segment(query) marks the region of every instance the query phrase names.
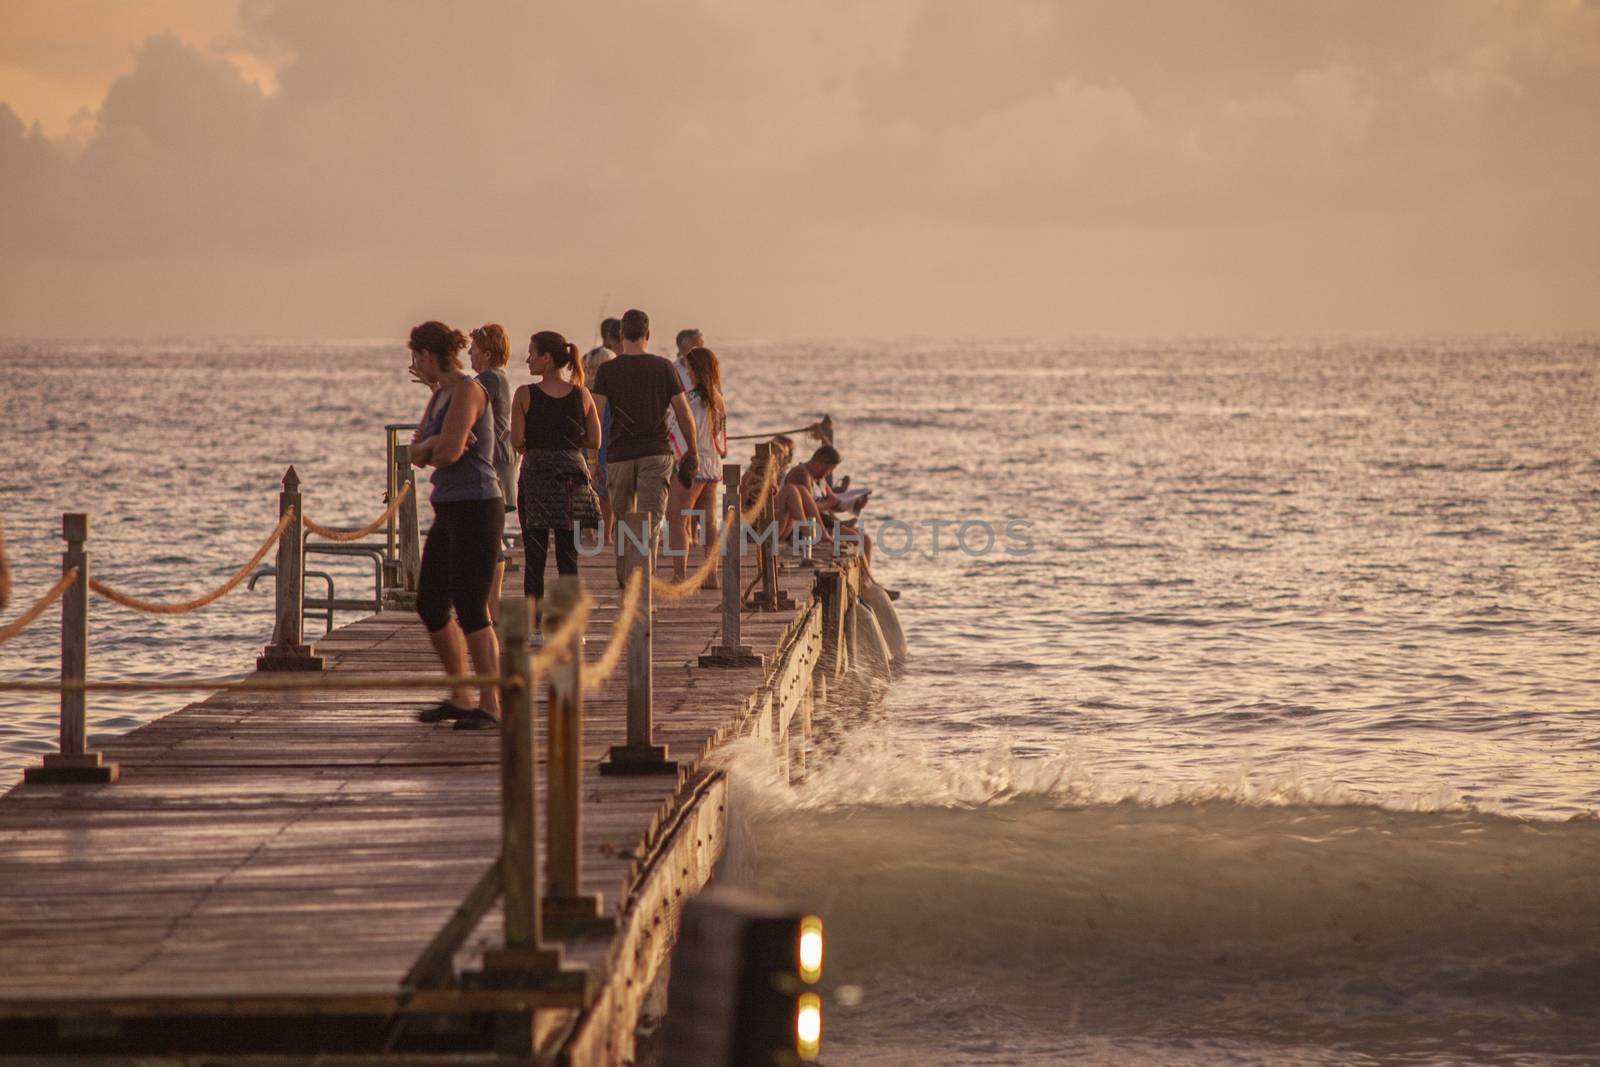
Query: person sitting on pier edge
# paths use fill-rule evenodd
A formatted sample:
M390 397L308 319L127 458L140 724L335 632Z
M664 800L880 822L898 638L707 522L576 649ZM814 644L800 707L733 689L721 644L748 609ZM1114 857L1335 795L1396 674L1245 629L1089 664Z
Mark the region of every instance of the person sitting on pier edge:
M447 675L465 675L468 653L476 674L498 674L498 644L487 613L488 594L500 555L505 513L503 492L494 463L494 427L492 405L484 386L462 369L460 354L468 339L442 323L433 320L413 328L410 337L412 367L434 390L409 448L414 466L433 466L431 497L435 515L422 555L416 607ZM453 687L450 698L418 714L423 723L455 719L456 729L481 729L498 725L498 688L488 685L478 688L478 704L473 707L471 687Z
M672 362L648 352L649 320L644 311L632 308L622 317L623 353L601 366L591 390L602 406L602 416L609 412L613 419L605 454L612 510L617 517L632 511L653 513L658 519L664 515L668 479L674 463L665 418L670 408L689 441L697 438L697 426ZM679 465L679 480L692 479L697 461L691 451ZM615 566L619 585L624 583L625 558L619 550Z
M505 511L515 510L518 456L512 447L510 427L511 385L505 368L509 361L509 339L504 327L498 324L487 324L471 331L468 360L477 380L489 394L494 420L494 463L502 488ZM487 607L491 622L496 620L507 556L502 548L491 585Z
M601 425L601 445L587 451L587 457L591 463L592 482L600 503L600 543L604 544L612 535L613 516L606 479L605 447L609 439L611 415L608 409L603 415ZM600 324L601 344L583 355L582 366L585 381L592 384L595 380L600 366L616 357L622 348L621 319L607 316Z
M870 562L872 549L870 537L863 531L859 531L851 520L842 519L836 514L840 509L838 498L826 487L833 472L841 460L840 453L830 445L823 445L816 449L809 460L792 468L783 479L784 487L798 490L802 498L799 503L806 517L821 520L825 517L833 521L822 523L822 530L832 532L831 541L859 539L862 546L862 557Z
M707 347L695 347L685 354L684 361L691 377L691 387L686 396L696 421L697 433L693 448L696 456L696 472L687 486L680 478L669 486L668 521L669 545L674 552L673 565L675 580L686 579L692 518L702 519L703 536L692 540L704 545L707 557L715 553L720 519L715 489L722 478L722 460L727 451L725 402L721 391L719 363L716 354ZM708 590L720 587L714 568L702 586Z
M600 446L601 428L596 403L584 384L584 372L576 347L555 331L541 331L530 338L527 367L539 380L517 389L512 406L512 441L524 456L519 484L518 507L525 553L524 590L533 602L536 620L544 591L544 580L550 537L555 536L557 573L570 575L578 573L577 533L580 528L596 528L600 521L600 501L594 492L583 450ZM571 381L562 377L566 369L571 368Z

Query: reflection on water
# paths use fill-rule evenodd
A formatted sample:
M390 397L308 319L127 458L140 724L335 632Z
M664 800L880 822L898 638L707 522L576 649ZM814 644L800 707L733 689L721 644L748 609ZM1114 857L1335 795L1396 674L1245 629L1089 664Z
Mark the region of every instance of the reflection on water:
M760 881L819 901L839 963L873 995L831 1025L827 1063L917 1063L931 1046L945 1063L1165 1062L1444 1062L1594 1054L1595 1012L1570 994L1595 988L1595 824L1564 821L1600 810L1600 344L1591 341L744 345L712 339L723 359L733 433L798 425L831 410L848 473L875 490L868 517L912 523L1031 520L1032 555L882 554L875 570L894 588L916 660L872 727L810 787L810 809L760 806L744 850ZM176 598L211 586L248 556L275 519L277 479L294 462L319 522L354 526L382 510L382 427L421 408L398 335L386 344L0 344L7 389L0 439L0 505L22 604L47 587L58 564L60 512L90 510L97 572L138 594ZM271 629L268 590L184 619L154 619L94 603L91 672L99 678L244 670ZM8 777L54 741L53 707L0 696L0 772ZM49 676L56 658L53 628L44 624L0 650L5 676ZM116 732L177 705L174 698L95 696L91 732Z

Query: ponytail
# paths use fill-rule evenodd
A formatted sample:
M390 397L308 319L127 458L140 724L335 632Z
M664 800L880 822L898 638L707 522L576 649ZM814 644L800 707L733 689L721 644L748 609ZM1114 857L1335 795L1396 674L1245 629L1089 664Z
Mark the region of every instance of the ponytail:
M576 345L569 343L563 335L554 331L540 331L532 336L532 344L536 353L550 357L558 370L564 367L572 367L571 380L573 384L582 386L584 382L584 374L581 360Z
M568 342L566 346L571 370L571 381L574 386L585 386L585 372L578 348L575 344Z

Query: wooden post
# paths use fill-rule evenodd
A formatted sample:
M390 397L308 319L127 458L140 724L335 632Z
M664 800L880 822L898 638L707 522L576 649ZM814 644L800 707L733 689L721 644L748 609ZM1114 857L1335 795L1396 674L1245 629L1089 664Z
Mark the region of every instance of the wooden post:
M568 658L548 668L547 734L549 779L546 842L546 891L542 904L542 928L545 937L556 938L608 934L616 927L614 918L603 915L603 896L582 894L582 694L583 648L582 634L573 633L566 648ZM551 582L541 608L546 645L577 606L583 594L580 577L560 575Z
M740 465L725 463L723 467L724 492L723 511L733 510L730 528L726 530L724 555L722 560L721 605L722 622L720 643L698 658L699 666L717 668L764 666L765 658L741 641L742 607L742 552L745 539L739 488L742 473Z
M42 766L25 768L25 782L40 784L83 783L108 783L118 780L118 764L104 762L102 752L87 750L86 717L86 692L82 689L70 691L64 689L60 695L60 722L59 751L42 756ZM90 565L85 545L89 530L89 517L84 513L63 514L63 536L67 546L62 558L63 575L76 567L79 577L62 595L61 680L63 684L85 682L87 673L88 605Z
M534 723L536 704L531 646L532 606L526 598L510 597L503 600L498 618L501 674L507 680L501 689L501 808L502 838L500 868L502 878L505 948L485 952L484 971L462 976L469 985L496 987L550 988L587 980L585 971L565 971L560 949L546 947L542 940L539 861L536 837L538 803L537 760Z
M385 548L382 567L383 587L387 589L400 585L397 546L398 514L392 514L385 523ZM394 501L400 489L400 470L397 464L398 433L392 426L385 426L386 505Z
M326 663L303 638L304 584L304 507L298 474L291 464L283 478L279 512L280 518L292 510L292 517L279 538L276 575L276 617L272 640L257 661L257 671L323 671Z
M668 758L666 746L653 744L652 632L653 602L651 580L654 570L654 534L657 517L652 513L630 512L618 517L617 538L619 547L624 553L624 576L630 576L636 570L643 569L639 607L633 626L626 658L627 682L627 744L612 747L606 760L599 766L602 774L615 775L677 774L678 763Z
M409 444L396 445L396 467L397 493L409 486L412 490L402 502L397 514L398 581L396 588L389 593L387 607L402 609L414 609L420 569L420 555L419 513L415 475L409 459Z
M836 680L844 675L847 662L847 644L844 633L845 611L847 604L847 584L843 571L837 567L818 568L815 578L815 587L822 606L823 627L822 644L819 668L823 677Z
M778 486L775 482L757 518L763 534L758 541L758 564L761 581L760 604L762 611L774 611L778 609L777 556L776 546L767 541L768 534L775 538L776 524L775 500L778 492ZM767 472L772 471L775 478L776 446L768 440L756 446L757 465L764 479L769 476Z

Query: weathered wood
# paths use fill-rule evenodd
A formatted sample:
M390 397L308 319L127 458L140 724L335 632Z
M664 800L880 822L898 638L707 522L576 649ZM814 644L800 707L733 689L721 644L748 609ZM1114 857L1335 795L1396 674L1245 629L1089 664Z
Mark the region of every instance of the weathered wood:
M61 679L63 683L82 682L87 678L88 632L89 557L85 547L89 531L89 516L85 513L63 514L63 536L67 546L62 559L63 574L77 568L80 578L62 595L61 648ZM60 693L60 719L59 750L63 756L82 756L86 751L86 691Z
M322 671L326 663L303 638L304 586L304 508L299 476L291 464L284 475L279 503L279 517L291 516L279 538L275 582L275 620L272 640L257 661L257 670Z
M821 605L822 619L822 641L819 668L825 677L835 681L842 677L847 663L847 641L844 629L847 600L847 589L844 575L838 567L818 568L816 575L816 592Z
M741 639L743 554L745 525L739 517L742 511L740 495L741 468L739 464L724 463L724 513L731 509L732 515L726 535L721 578L721 626L719 643L698 659L699 666L710 668L762 667L765 659Z
M598 766L610 742L625 736L627 708L621 676L583 703L581 892L623 904L617 936L564 941L564 959L589 967L595 993L584 997L584 975L558 972L548 993L506 989L507 1001L476 1001L498 981L525 982L524 959L506 954L505 906L491 906L445 969L429 946L458 938L480 879L502 848L498 734L418 725L419 694L391 692L219 693L106 745L124 771L118 789L78 793L22 786L0 800L0 1003L8 1011L101 1015L111 1003L142 1005L159 1019L176 1006L222 1018L228 1001L287 1004L305 1019L339 1011L374 990L384 1013L403 1012L459 1011L539 1015L507 1025L526 1047L538 1044L539 1018L563 1019L555 1004L586 1005L582 1024L630 1042L638 991L648 986L668 948L677 902L703 885L722 846L722 813L706 804L701 786L721 778L601 777ZM696 758L772 711L769 685L784 673L780 655L770 670L686 671L716 634L716 595L709 591L654 606L654 741ZM437 673L427 635L410 613L386 612L344 627L319 644L333 672ZM599 656L621 599L609 558L579 560L594 597L586 656ZM771 657L794 644L794 618L781 613L745 616L744 639ZM429 985L453 970L474 989L423 989L407 1000L400 983L430 974ZM693 863L677 863L688 826L702 827ZM779 581L803 600L811 579L784 572ZM535 760L547 756L543 715L534 718ZM574 1054L573 1067L616 1062ZM418 1021L409 1033L433 1033L430 1023Z
M756 465L765 477L774 477L773 486L761 508L757 519L763 534L758 543L758 564L761 578L760 605L763 611L776 611L779 607L776 546L769 543L767 534L776 537L776 500L780 486L776 483L776 445L768 440L756 445Z
M610 933L615 921L604 915L602 895L582 893L582 806L583 708L582 691L583 635L574 632L567 642L567 659L550 666L547 677L547 743L549 775L546 840L547 867L546 894L542 904L543 930L547 938ZM551 582L543 606L543 625L547 643L577 607L584 593L578 576L560 576Z
M418 588L421 552L420 547L418 490L414 471L409 456L409 445L401 444L396 446L397 480L397 492L409 487L411 491L398 508L396 533L399 564L400 589L414 596Z
M537 765L534 731L535 711L533 661L529 643L533 609L527 598L506 598L498 619L502 673L520 683L506 685L501 692L501 864L505 918L505 949L532 953L542 948L536 831L538 800ZM551 966L557 962L552 953Z
M119 776L118 764L105 762L101 752L87 750L87 694L84 690L71 691L63 690L60 695L59 726L59 752L44 754L40 766L25 768L25 781L38 784L90 784L116 782ZM60 678L63 683L82 682L87 678L90 560L85 546L89 533L89 516L85 513L64 513L63 518L63 537L67 545L62 558L63 575L77 569L79 578L62 595Z
M639 602L625 659L627 695L626 744L612 747L600 772L610 775L677 774L678 762L669 758L667 746L654 744L653 623L654 608L651 576L655 570L655 530L657 517L652 513L630 512L618 518L616 527L619 546L624 554L624 577L630 577L636 571L643 570Z

